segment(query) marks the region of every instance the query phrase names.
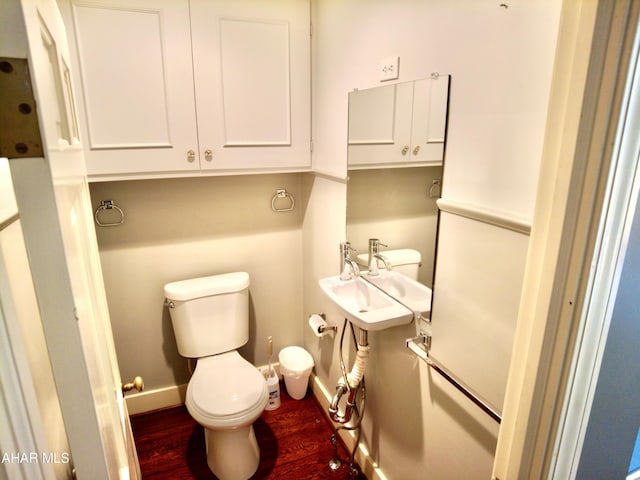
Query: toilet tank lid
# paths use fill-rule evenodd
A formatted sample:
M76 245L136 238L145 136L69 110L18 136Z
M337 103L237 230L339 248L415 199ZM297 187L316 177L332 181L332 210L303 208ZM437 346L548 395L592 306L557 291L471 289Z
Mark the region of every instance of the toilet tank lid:
M396 249L394 250L380 250L380 254L388 259L392 266L408 265L413 264L421 264L421 255L419 251L412 249ZM361 265L367 265L368 257L368 253L364 253L357 256L358 262Z
M249 274L245 272L233 272L190 279L168 283L164 287L164 294L167 299L179 301L184 301L202 297L236 292L248 288L250 283Z

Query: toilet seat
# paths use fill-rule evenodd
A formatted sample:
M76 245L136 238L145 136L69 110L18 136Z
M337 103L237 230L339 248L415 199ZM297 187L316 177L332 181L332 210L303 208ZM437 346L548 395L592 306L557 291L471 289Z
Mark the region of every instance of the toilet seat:
M221 354L198 359L194 373L188 385L185 403L192 417L204 427L214 429L225 429L235 428L253 423L264 410L268 401L268 391L266 381L262 374L236 351L232 351Z

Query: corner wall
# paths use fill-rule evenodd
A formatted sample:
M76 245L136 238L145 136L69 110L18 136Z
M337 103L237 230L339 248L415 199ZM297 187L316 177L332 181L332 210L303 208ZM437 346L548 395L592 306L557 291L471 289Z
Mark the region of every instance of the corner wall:
M321 0L313 5L313 106L314 170L346 179L347 93L353 89L378 86L378 61L391 55L400 55L400 82L426 77L435 72L451 74L449 125L443 184L443 198L453 204L505 218L517 224L529 224L533 214L561 2L557 0L500 3L471 0L413 2L409 0L394 2ZM498 425L406 349L403 340L416 334L415 325L370 334L371 360L367 368L367 400L363 440L383 475L390 479L490 478ZM481 318L497 329L507 327L505 344L510 341L516 320L521 281L507 281L493 269L496 259L504 263L511 278L521 280L528 240L526 235L463 216L445 226L440 238L459 238L460 245L438 257L433 323L442 325L452 316L468 318L467 312L474 312L474 296L480 296L487 279L501 287L490 291L491 297L484 300ZM344 231L344 211L322 208L342 186L330 186L331 178L323 178L324 188L311 190L309 204L315 204L323 220L311 218L309 209L303 223L304 259L313 259L313 266L304 270L304 315L325 310L329 320L342 325L342 319L318 290L317 278L338 273L338 243L347 239L337 234ZM331 394L339 375L338 338L315 338L307 327L304 334L305 344L316 360L317 381ZM446 309L438 302L438 277L459 279L469 272L465 285L446 284L455 302ZM492 368L483 370L484 377L502 376L501 386L489 386L500 400L510 357L510 344L501 346L506 362L499 373ZM470 253L474 266L457 262L459 248ZM328 233L323 240L308 241L320 223ZM454 295L469 284L472 292ZM491 230L484 238L477 231ZM444 275L454 270L458 276Z
M300 343L302 332L302 293L301 280L302 248L301 227L304 205L301 196L301 176L297 174L278 174L91 183L91 196L94 209L104 200L111 199L126 213L123 226L96 228L114 338L123 381L128 381L139 375L144 377L146 391L160 394L168 387L179 402L178 387L189 382L187 360L179 355L168 310L164 305L163 285L172 281L234 271L247 271L250 276L250 341L239 351L247 360L257 365L267 364L267 336L273 336L275 353L285 346ZM296 199L296 207L292 212L276 213L271 210L271 201L276 189L285 188Z

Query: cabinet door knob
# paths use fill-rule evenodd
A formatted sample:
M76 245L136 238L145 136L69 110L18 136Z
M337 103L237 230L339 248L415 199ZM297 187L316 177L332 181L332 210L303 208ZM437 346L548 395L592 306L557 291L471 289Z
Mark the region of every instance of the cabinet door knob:
M187 153L187 159L190 163L195 161L195 151L193 150L188 150Z
M402 149L401 152L403 156L406 155L409 149L409 146L405 145Z
M413 149L413 154L414 156L417 155L420 149L420 146L419 145L417 146Z
M213 153L211 149L206 149L204 153L205 155L205 160L211 162L213 158Z

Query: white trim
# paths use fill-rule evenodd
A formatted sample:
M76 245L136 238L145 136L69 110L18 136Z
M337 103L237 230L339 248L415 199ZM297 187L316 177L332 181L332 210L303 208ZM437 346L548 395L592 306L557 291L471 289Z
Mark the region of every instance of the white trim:
M10 460L1 462L1 471L6 478L19 479L50 479L54 478L53 472L50 465L42 464L38 462L40 453L48 451L46 444L38 433L42 428L39 411L34 403L36 398L28 398L35 396L32 385L28 384L30 373L21 342L18 342L9 332L13 329L9 326L11 314L5 314L6 305L0 303L0 423L2 427L0 431L0 455L9 455ZM23 462L19 459L21 455L26 455L28 460ZM31 454L37 455L35 462L31 460ZM13 455L18 456L16 461L11 460ZM22 368L17 367L22 364Z
M176 385L147 390L137 393L127 393L125 397L128 412L130 415L144 413L169 407L185 403L186 393L188 383ZM273 362L272 366L281 380L282 377L280 371L279 362ZM268 370L267 364L256 367L264 376Z
M296 173L315 173L307 166L302 166L298 167L286 167L278 168L274 167L264 168L256 168L239 170L229 169L207 170L177 171L155 172L144 172L120 174L104 173L93 173L88 176L88 183L123 181L152 180L187 178L198 178L228 176L244 176L260 174L272 174L274 175Z
M531 226L531 222L506 213L490 210L480 206L468 204L447 199L441 198L436 201L438 207L441 211L471 219L502 228L510 230L530 236Z
M318 169L314 169L309 173L313 173L315 177L318 177L338 182L346 184L348 181L348 174L343 175L333 172L326 170Z
M562 297L563 289L559 277L564 273L564 267L559 271L560 257L568 254L561 251L561 246L567 243L571 232L565 232L563 227L569 202L569 188L574 175L572 171L583 104L585 85L594 30L597 6L596 2L575 2L565 1L562 6L555 62L549 102L549 108L533 223L521 298L503 407L503 419L500 427L492 474L494 478L504 480L514 478L543 478L531 472L544 462L544 453L536 454L537 443L546 441L549 420L543 415L553 416L553 405L543 410L547 383L552 381L546 371L554 350L555 331L561 327L557 325L558 297Z
M55 475L52 465L41 461L41 455L49 449L35 390L18 318L14 309L11 288L11 280L7 275L5 266L4 255L15 255L15 251L2 252L2 246L0 242L0 426L0 455L9 455L10 461L1 461L0 473L11 479L54 479ZM0 183L4 181L9 174L6 168L6 159L1 159L0 165L1 175ZM0 230L0 235L16 222L3 224ZM18 460L11 460L12 455L18 456ZM13 194L5 200L11 202ZM25 454L28 461L21 461ZM14 242L11 247L19 247Z
M513 478L547 478L552 462L554 441L562 420L561 405L567 391L567 379L571 374L571 357L577 338L579 319L584 305L600 214L605 206L603 193L611 156L615 118L621 106L617 88L623 88L629 59L627 39L631 33L627 24L629 5L638 5L632 0L585 2L565 0L563 4L537 199L526 269L501 424L492 476L503 480Z
M186 394L187 384L165 387L133 394L128 394L125 398L127 409L130 415L148 412L184 403Z
M360 442L358 450L356 453L355 459L360 468L369 480L388 480L382 470L377 464L371 456L363 442ZM326 417L330 420L328 414L328 408L330 404L331 397L328 391L317 376L312 372L310 382L312 392L318 401ZM355 435L351 432L343 429L338 432L340 437L350 451L354 448L355 442Z
M628 242L631 226L640 188L640 177L638 172L640 145L640 67L639 59L640 36L636 31L632 62L635 66L628 74L620 123L621 127L616 136L616 146L611 167L612 174L607 186L606 210L598 234L598 245L595 256L596 262L591 271L585 310L580 322L583 328L579 333L571 368L572 376L568 385L570 390L563 406L562 422L554 454L556 461L551 467L552 478L569 479L576 475L603 355Z

